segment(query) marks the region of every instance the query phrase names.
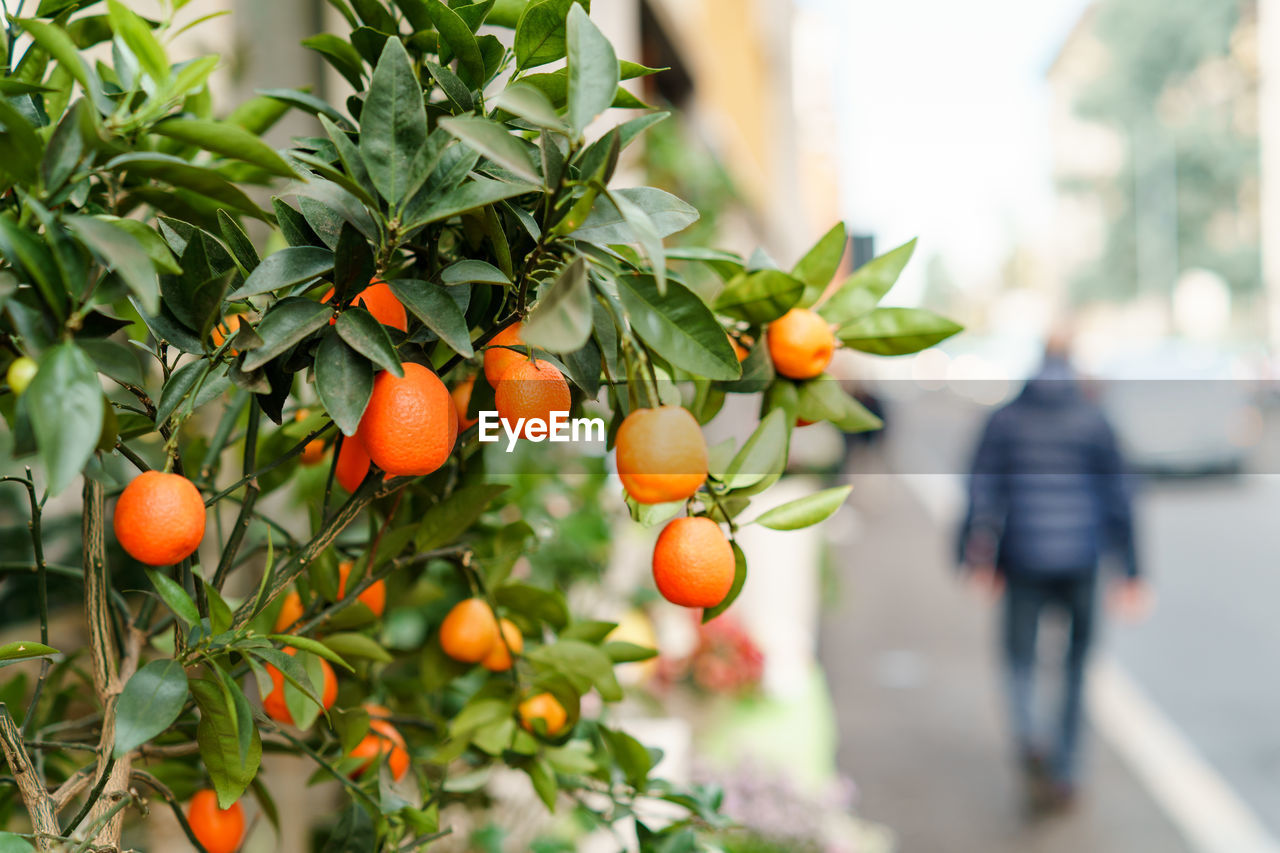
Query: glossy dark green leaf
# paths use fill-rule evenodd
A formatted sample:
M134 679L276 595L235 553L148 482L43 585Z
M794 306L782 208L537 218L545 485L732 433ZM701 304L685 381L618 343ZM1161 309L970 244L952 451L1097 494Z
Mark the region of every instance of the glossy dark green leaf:
M505 199L531 192L540 191L540 187L527 184L477 178L466 182L451 191L433 199L421 212L416 215L408 227L417 227L448 218L455 215Z
M253 721L252 708L236 684L222 685L210 679L199 678L190 680L189 687L200 711L200 719L196 734L201 758L216 792L220 808L227 808L242 796L256 775L261 761L261 738ZM231 702L227 701L227 692L231 693ZM243 746L247 734L247 749Z
M218 210L218 217L220 232L223 239L240 268L250 274L260 263L260 257L248 236L240 225L225 210Z
M680 231L699 220L699 213L694 207L665 191L650 187L640 187L612 191L612 195L626 199L646 214L654 226L659 237L665 237ZM596 202L587 218L570 236L577 239L606 244L622 244L635 242L637 237L623 215L606 196L601 196Z
M451 54L457 57L458 65L458 76L467 85L473 89L479 89L485 81L486 73L485 63L474 33L469 25L451 8L438 0L427 0L428 12L443 43ZM441 53L442 64L447 64L444 49Z
M336 325L337 332L347 344L359 353L384 369L399 377L404 375L398 354L384 327L370 312L360 306L352 306L342 311L339 315Z
M58 191L80 166L89 150L89 144L95 132L92 109L87 100L80 99L71 107L59 122L41 159L41 174L48 192ZM4 166L14 172L14 160L7 156ZM11 133L11 142L21 142ZM6 128L11 123L6 120Z
M149 569L147 575L160 598L173 613L177 617L188 626L199 624L200 617L196 604L180 584L162 572Z
M68 302L67 288L52 254L44 242L38 238L32 230L20 227L9 217L0 214L0 253L14 266L25 270L28 281L34 284L58 322L65 318Z
M132 175L156 179L227 205L239 211L263 219L263 213L241 190L215 170L192 164L175 156L151 152L134 152L118 156L108 163L106 168L114 170L126 170Z
M227 295L228 299L237 299L260 294L284 290L319 278L334 270L334 253L326 248L306 246L295 246L280 250L268 256L254 269L239 288Z
M346 436L354 435L372 392L374 372L369 362L344 343L334 329L325 335L317 351L314 367L317 393L326 411Z
M309 93L291 89L263 89L258 91L259 95L288 104L314 115L324 115L339 126L351 124L348 120L337 110L325 101Z
M763 270L741 275L729 282L716 300L714 309L719 313L757 325L764 325L780 317L798 304L805 291L805 285L801 280L776 270Z
M907 243L892 250L866 263L845 280L826 302L819 304L818 313L830 323L839 326L849 323L871 312L893 285L912 256L917 242L914 238Z
M36 44L59 63L80 84L99 113L105 116L111 113L116 106L104 93L101 80L80 55L78 47L63 28L52 23L30 19L19 19L15 22L32 37Z
M101 373L122 383L141 387L146 383L138 348L108 339L95 339L83 338L76 343L92 360Z
M517 176L531 182L540 182L541 178L534 168L527 149L503 125L485 118L465 116L440 119L439 126L485 157L505 168Z
M393 659L392 655L374 639L364 634L352 632L340 632L327 635L324 639L323 645L329 650L330 654L342 656L341 658L370 660L381 663L391 663Z
M574 133L580 135L592 121L612 104L618 89L619 71L617 59L612 45L590 19L587 13L580 5L573 4L568 11L566 29L568 64L568 122Z
M573 0L536 0L526 7L517 24L514 39L514 48L518 69L526 69L549 63L564 58L567 50L566 33L566 17Z
M523 323L521 335L527 344L557 353L575 352L586 343L592 330L592 302L585 261L579 256L566 266L539 300Z
M484 484L471 484L458 489L449 499L431 507L424 513L415 536L415 546L418 551L426 551L448 545L469 528L483 513L494 499L508 488L504 485Z
M469 359L474 353L468 325L464 315L446 289L430 282L414 279L401 279L388 282L397 298L436 335L456 352Z
M714 607L704 609L701 620L704 624L719 616L733 604L739 596L747 578L747 561L744 553L736 542L731 542L735 560L735 575L730 589L723 600Z
M333 280L334 288L333 303L338 304L347 301L349 295L358 293L370 284L376 273L376 262L373 251L366 238L353 226L345 222L340 230L338 242L333 253L335 258Z
M508 583L494 591L494 598L500 606L533 620L545 623L556 629L562 629L568 624L569 616L567 605L562 594L523 583Z
M24 395L37 440L40 458L47 472L50 493L59 494L81 470L91 457L98 442L102 426L104 398L94 365L87 354L72 342L57 345L45 351L39 359L39 370Z
M84 216L69 216L65 219L68 228L76 234L86 246L91 249L103 265L116 272L149 312L157 311L159 298L159 283L157 274L146 248L126 229L119 226L113 221Z
M153 127L153 132L222 156L253 164L271 174L283 177L297 177L295 173L283 158L257 136L233 123L199 119L171 118L161 122Z
M384 199L394 206L400 205L406 197L411 163L416 153L426 141L427 127L421 86L415 74L408 54L398 37L387 40L372 77L361 115L362 127L359 142L359 150L373 183Z
M625 275L618 278L618 291L633 328L646 344L674 366L706 378L731 380L741 377L741 367L724 331L708 307L694 294L678 282L669 281L666 294L661 295L653 276Z
M456 262L443 270L441 274L441 281L446 285L459 285L475 283L493 284L503 286L511 284L511 280L500 270L487 262L471 259Z
M113 755L118 759L163 732L177 719L188 697L188 679L182 664L172 659L161 659L149 662L141 667L130 677L116 703L116 726Z
M917 352L935 345L961 331L963 327L928 310L915 308L877 308L840 328L836 335L846 346L878 355L899 355Z
M469 112L473 109L475 104L473 94L465 83L449 69L427 60L424 65L430 75L436 82L447 98L463 112Z
M339 72L356 91L364 90L363 71L363 60L360 54L348 41L330 33L321 33L301 40L301 44L317 52L326 58L335 70Z
M262 346L246 354L241 369L245 371L251 371L267 363L328 323L332 313L330 306L299 297L288 297L276 303L257 326L257 332L263 342Z

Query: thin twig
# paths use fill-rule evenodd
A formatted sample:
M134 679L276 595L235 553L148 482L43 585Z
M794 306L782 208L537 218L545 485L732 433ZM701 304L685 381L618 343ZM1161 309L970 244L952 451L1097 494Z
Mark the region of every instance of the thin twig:
M131 772L133 778L149 786L168 803L184 833L199 853L209 853L195 834L173 792L157 778L146 771L136 769Z

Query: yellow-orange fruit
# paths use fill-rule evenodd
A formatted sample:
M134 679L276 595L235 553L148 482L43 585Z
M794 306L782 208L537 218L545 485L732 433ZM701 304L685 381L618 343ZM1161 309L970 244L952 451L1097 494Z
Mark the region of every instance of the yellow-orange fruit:
M383 614L385 609L386 593L385 581L379 580L360 593L356 600L366 605L373 612L374 616L380 618ZM345 561L338 565L339 576L338 600L344 597L353 564ZM359 584L358 580L351 585Z
M286 633L302 618L305 610L298 591L290 591L286 596L274 623L273 629L274 633Z
M208 853L234 853L239 847L244 837L245 823L242 807L238 801L225 810L219 808L216 793L210 789L201 789L193 795L187 809L187 821L193 833Z
M214 326L210 333L212 342L215 348L221 347L224 341L234 335L238 330L242 320L242 315L238 314L226 315L222 321ZM233 356L238 355L238 351L233 347L227 351Z
M285 682L283 672L268 663L265 668L272 681L273 689L263 699L263 708L267 715L276 721L292 725L294 721L285 699ZM319 662L323 675L323 684L320 694L323 707L326 711L331 708L336 700L338 689L336 676L329 662L321 658ZM293 647L286 647L281 651L291 656L296 655L297 649Z
M458 424L456 408L447 388L430 369L416 363L404 363L404 377L397 377L388 371L381 371L375 379L373 391L359 426L358 436L371 461L391 476L412 476L430 474L444 464L455 443Z
M371 463L358 434L344 437L339 451L335 469L335 477L340 486L349 493L354 493L367 475Z
M323 438L315 438L306 444L300 456L300 463L305 466L314 466L323 460L327 448ZM306 419L309 413L305 410L299 410L295 415L295 421L300 422Z
M198 489L186 478L178 474L147 471L134 478L125 488L117 501L113 518L114 533L124 550L136 560L152 566L162 566L177 563L194 553L199 546L205 530L205 506Z
M464 663L478 663L488 655L498 638L498 624L493 611L483 599L473 597L461 601L452 608L441 625L440 632L441 647L449 657Z
M732 586L735 573L735 559L731 545L717 524L706 517L676 518L668 523L659 536L653 554L653 576L659 591L669 602L682 606L696 608L714 607L723 601Z
M808 309L794 308L768 326L766 340L775 369L780 375L793 379L807 379L817 377L826 369L832 358L836 342L830 326L820 315Z
M487 669L494 672L502 672L510 669L512 665L512 653L518 654L523 651L523 636L519 628L509 620L504 618L499 621L500 636L493 644L488 654L482 659L481 664Z
M405 307L395 295L390 286L381 280L375 279L357 295L352 304L362 306L372 314L381 324L394 327L402 331L407 331L407 316ZM321 302L328 302L335 292L331 287L322 298ZM336 323L336 319L331 319L330 324Z
M529 439L532 423L536 421L549 426L553 412L568 412L572 403L568 384L558 369L547 361L521 359L507 369L495 388L495 407L506 429L517 433ZM541 438L549 437L544 433Z
M474 425L478 421L467 416L476 377L472 375L460 382L451 390L450 394L455 403L460 431L464 431Z
M676 406L664 406L657 408L637 409L625 418L616 435L616 452L618 473L628 494L640 504L654 504L683 500L693 495L705 481L709 469L705 439L697 420L686 409Z
M496 387L504 372L520 360L528 360L526 354L516 350L501 348L508 346L522 346L524 343L520 336L521 323L517 321L506 327L491 339L485 350L483 367L487 379L492 387Z
M390 711L382 706L369 703L364 706L370 716L369 733L348 753L349 757L366 759L351 772L351 778L357 777L386 760L394 778L397 782L404 776L408 769L410 761L405 742L398 730L384 718L390 716Z
M535 732L535 720L542 720L545 726L545 734L552 738L561 732L567 721L567 712L558 700L551 693L541 693L528 698L519 704L518 711L522 727L531 733Z

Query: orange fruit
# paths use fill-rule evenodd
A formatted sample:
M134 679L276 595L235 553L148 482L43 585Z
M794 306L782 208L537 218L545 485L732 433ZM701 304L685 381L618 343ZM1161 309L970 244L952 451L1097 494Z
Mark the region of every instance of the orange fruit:
M509 670L513 663L511 653L520 654L523 650L523 636L519 628L509 620L504 618L499 621L500 636L496 639L487 655L482 659L481 664L487 669L494 672L500 672Z
M193 795L187 808L187 820L193 833L208 853L235 853L244 837L245 823L242 807L238 801L225 810L219 808L215 791L211 789L201 789Z
M316 438L306 444L301 454L300 459L301 464L305 466L314 466L323 460L326 448L325 441L321 438ZM308 415L307 410L298 410L295 415L295 421L300 422L306 419Z
M568 384L558 369L547 361L520 359L506 370L495 388L495 407L506 428L514 431L521 418L525 421L518 433L526 438L530 437L531 421L541 421L549 426L553 412L568 412L572 403Z
M285 682L283 672L268 663L266 669L273 683L273 690L263 698L263 709L273 720L292 725L293 717L288 708L285 696ZM320 692L323 708L327 710L332 707L337 697L338 688L336 676L329 662L321 658L319 662L323 675L323 686ZM297 654L297 649L293 647L285 647L282 651L292 657Z
M655 504L683 500L693 495L705 481L708 470L707 448L700 426L692 414L681 406L636 409L624 419L617 432L616 443L617 468L624 487L630 496L641 504Z
M229 314L221 322L215 325L210 332L212 342L215 348L221 347L224 341L234 335L238 330L242 320L242 314ZM231 347L228 352L233 356L238 355L238 351Z
M732 586L735 574L735 557L731 546L718 524L706 517L676 518L666 525L658 537L653 554L653 576L659 591L669 602L686 607L699 608L713 607L723 601Z
M405 747L405 742L399 731L388 721L392 714L390 708L374 703L365 703L363 707L370 716L370 729L384 735L400 745Z
M743 362L750 354L748 349L741 344L738 340L731 337L730 342L736 357L739 362Z
M351 778L357 778L370 769L379 766L385 759L396 782L402 779L408 770L410 761L408 753L398 732L386 722L370 720L371 731L348 753L349 757L365 759L351 773ZM381 722L385 729L373 730L374 722ZM395 733L395 739L386 733L386 728Z
M273 626L273 633L284 633L297 624L304 614L304 607L298 591L290 591L285 598Z
M768 326L766 338L771 358L778 373L792 379L809 379L820 375L831 361L835 347L835 337L826 321L814 311L801 308L794 308Z
M191 481L178 474L147 471L134 478L123 491L117 501L113 521L115 535L126 552L136 560L152 566L162 566L178 563L196 551L203 537L206 519L205 506L199 491Z
M498 623L492 610L484 599L473 597L461 601L450 610L440 627L440 640L442 648L449 657L464 663L478 663L487 657L498 638Z
M485 374L491 386L496 387L506 370L522 359L527 360L527 354L513 350L500 348L506 346L522 346L525 342L520 338L521 323L518 321L506 327L491 339L485 350L483 365Z
M359 594L357 600L365 605L373 612L374 616L380 618L385 610L386 592L385 581L379 580ZM353 563L344 561L338 565L339 577L338 600L344 597L347 586L348 578L353 567ZM352 583L353 587L361 581L358 580Z
M458 424L456 408L446 386L429 368L413 363L404 363L404 377L397 377L388 371L381 371L375 379L373 391L359 426L358 435L370 459L388 474L395 476L430 474L443 465L454 447Z
M467 414L476 377L472 375L457 384L450 393L456 407L460 431L464 431L474 425L478 420L468 418Z
M396 328L403 332L407 331L407 311L387 283L380 280L375 279L356 296L351 304L362 306L382 324ZM320 300L327 303L335 293L331 287ZM334 324L337 319L330 319L330 325Z
M552 694L544 692L530 697L519 704L518 709L522 727L531 733L535 733L534 720L542 720L545 725L545 734L550 737L556 736L564 727L567 721L567 712L561 704Z
M335 477L340 486L349 493L354 493L363 481L369 470L371 462L358 434L344 437L338 455L335 471Z

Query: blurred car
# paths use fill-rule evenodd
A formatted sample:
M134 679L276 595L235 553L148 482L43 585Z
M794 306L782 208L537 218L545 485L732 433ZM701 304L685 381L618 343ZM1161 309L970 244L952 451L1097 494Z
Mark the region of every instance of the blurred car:
M1139 472L1178 476L1239 473L1262 438L1262 418L1256 384L1243 374L1240 361L1228 352L1205 345L1170 339L1148 347L1112 357L1089 384L1111 419L1130 467Z

